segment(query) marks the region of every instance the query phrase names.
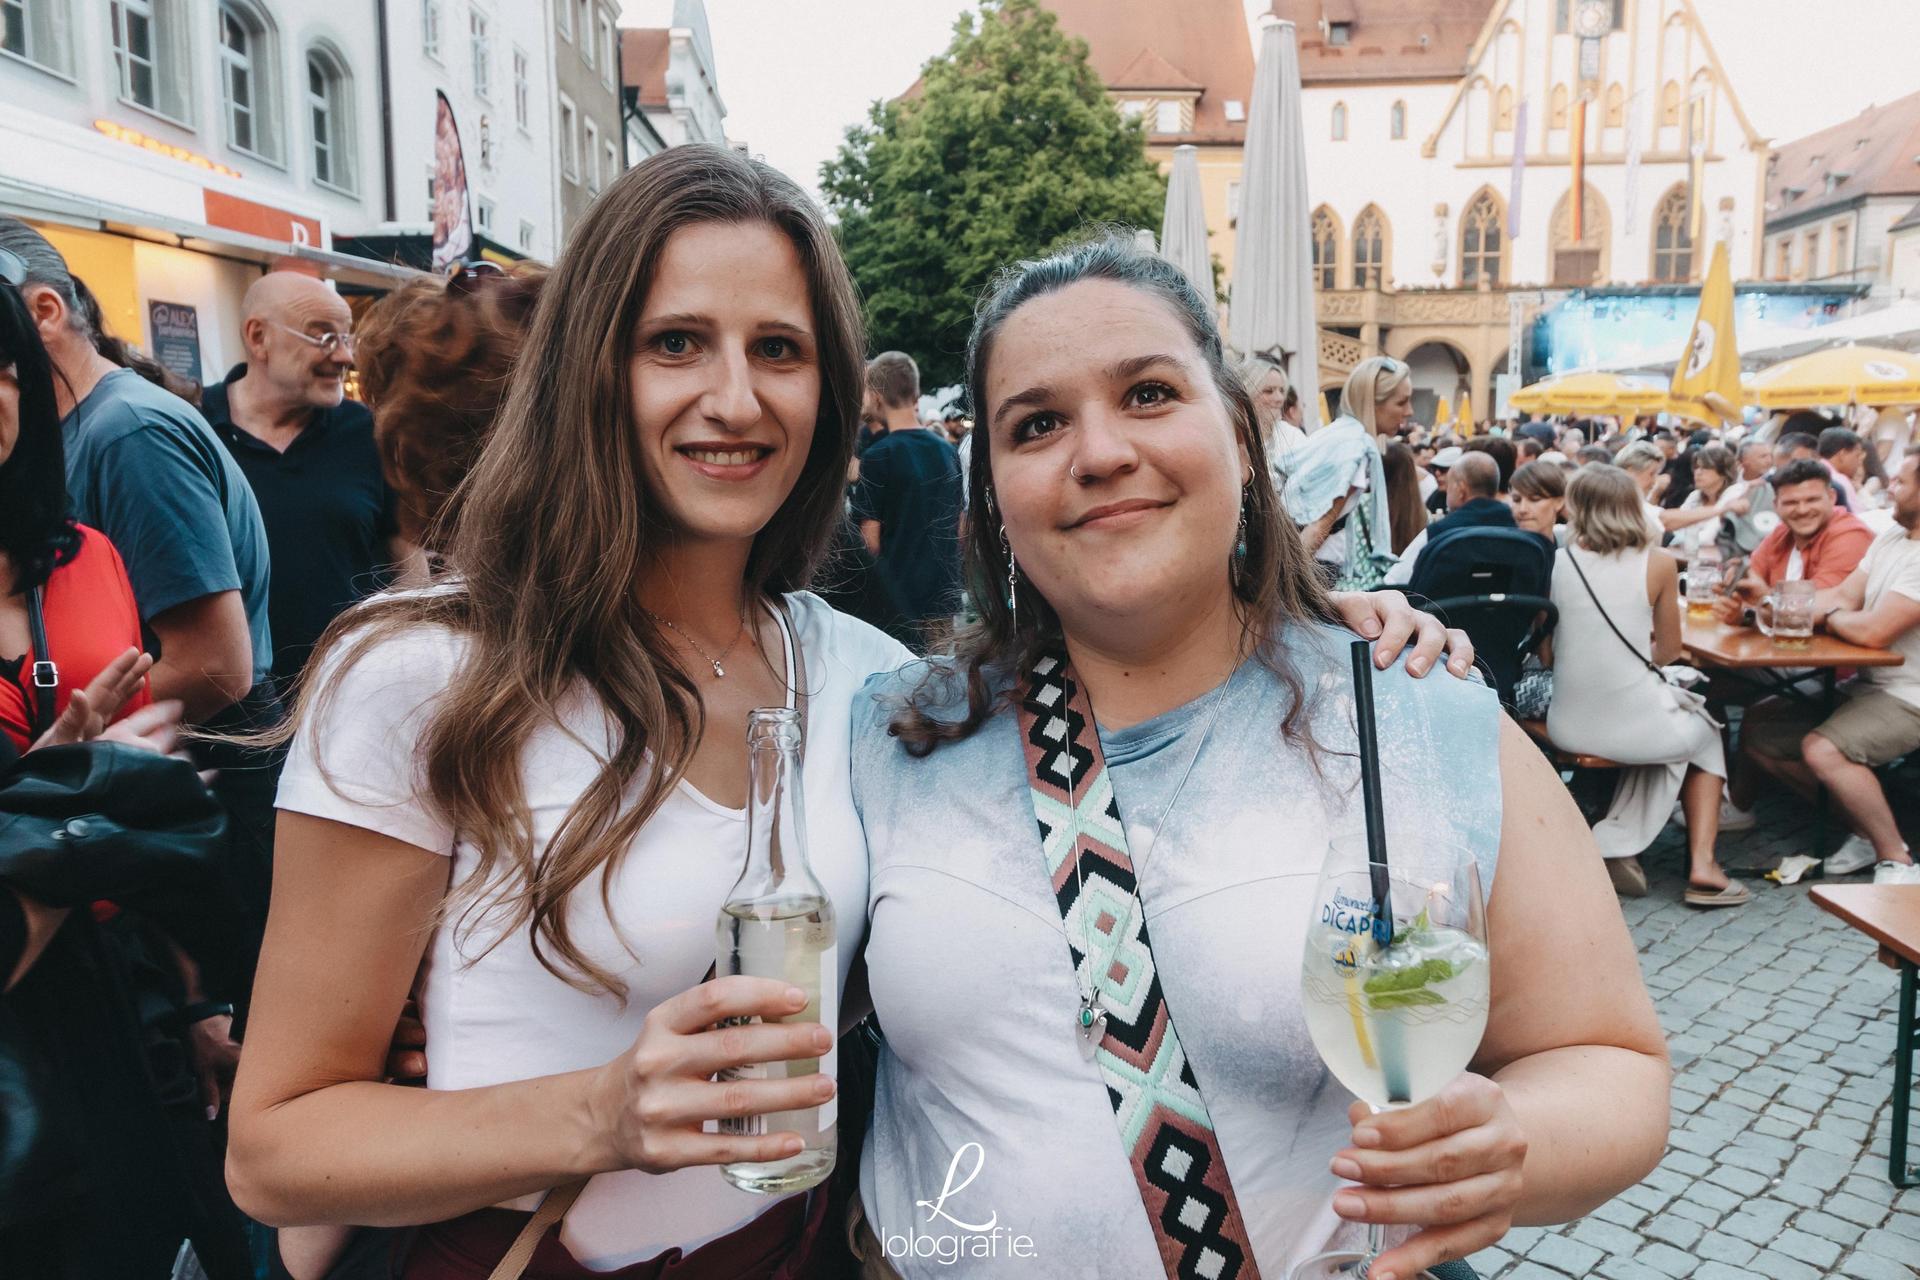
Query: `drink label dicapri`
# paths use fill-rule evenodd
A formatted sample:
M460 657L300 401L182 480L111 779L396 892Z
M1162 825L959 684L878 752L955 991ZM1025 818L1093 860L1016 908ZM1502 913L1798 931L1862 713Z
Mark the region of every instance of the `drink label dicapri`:
M1348 1089L1376 1107L1396 1106L1434 1095L1469 1063L1484 1033L1489 995L1487 953L1483 943L1462 930L1432 925L1425 910L1382 947L1373 940L1373 906L1337 893L1324 905L1315 943L1308 947L1302 978L1303 1011L1325 1064Z

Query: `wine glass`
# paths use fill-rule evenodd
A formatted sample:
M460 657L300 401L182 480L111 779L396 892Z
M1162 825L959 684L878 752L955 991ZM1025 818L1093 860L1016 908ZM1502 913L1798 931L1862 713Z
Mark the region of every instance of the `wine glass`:
M1489 1007L1489 956L1484 903L1477 862L1467 850L1439 844L1416 847L1404 858L1390 856L1385 878L1390 908L1379 903L1364 835L1336 838L1326 855L1307 930L1301 985L1303 1012L1313 1043L1333 1076L1376 1111L1405 1107L1434 1096L1469 1066L1484 1034ZM1369 1223L1366 1250L1325 1252L1298 1265L1291 1280L1336 1280L1364 1275L1383 1247L1383 1227Z

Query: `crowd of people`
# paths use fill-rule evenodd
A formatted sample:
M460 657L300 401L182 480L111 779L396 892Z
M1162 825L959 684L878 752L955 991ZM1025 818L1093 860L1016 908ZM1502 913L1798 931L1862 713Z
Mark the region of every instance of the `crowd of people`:
M1826 869L1919 879L1872 769L1920 745L1920 478L1842 428L1718 439L1595 421L1455 437L1416 427L1408 366L1379 358L1354 370L1333 423L1306 434L1283 352L1233 353L1209 297L1129 238L1098 237L1006 268L985 290L967 346L964 408L928 414L912 356L869 352L852 283L819 210L779 172L720 147L659 154L608 185L552 269L468 264L357 309L311 273L267 271L244 298L240 364L205 388L186 384L108 334L86 284L33 227L0 217L0 1025L1 1108L46 1137L0 1150L0 1255L24 1277L164 1276L186 1252L215 1280L250 1276L560 1277L917 1277L947 1272L896 1247L971 1143L987 1151L967 1194L1036 1243L1030 1275L1273 1274L1372 1223L1393 1227L1376 1280L1447 1267L1519 1225L1569 1220L1637 1181L1661 1156L1667 1119L1665 1046L1609 888L1646 892L1638 857L1680 803L1691 846L1690 903L1742 902L1713 849L1766 783L1828 788L1856 828ZM1306 892L1333 837L1359 823L1345 661L1352 635L1373 639L1382 739L1427 742L1449 762L1385 761L1387 827L1458 843L1486 880L1494 1002L1472 1075L1391 1116L1347 1107L1306 1037L1297 984ZM1034 830L1049 743L1020 731L1052 680L1068 693L1135 842L1141 944L1215 1163L1199 1223L1151 1212L1156 1177L1114 1132L1118 1094L1079 1046L1072 1011L1113 998L1061 918L1063 873ZM787 706L805 723L804 809L814 868L835 903L840 1026L787 1022L805 994L775 980L711 976L715 917L746 848L748 711ZM1766 619L1781 581L1814 581L1820 627L1913 660L1853 686L1830 719L1761 701L1745 710L1731 779L1719 716L1736 691L1691 692L1662 675L1680 648L1681 570L1723 554L1715 609L1728 626ZM1532 650L1548 740L1632 766L1591 832L1553 768L1470 671L1473 642L1410 604L1494 538L1559 615ZM798 1138L719 1122L830 1103L842 1106L840 1169L828 1185L781 1199L739 1191L717 1166L791 1156ZM10 804L98 855L49 868ZM823 1055L839 1040L841 1076L735 1073Z
M1387 566L1380 580L1432 596L1467 565L1481 566L1511 538L1458 535L1464 530L1516 530L1533 537L1546 555L1531 578L1523 556L1497 590L1551 599L1556 622L1528 637L1527 688L1501 690L1553 748L1626 765L1594 833L1616 890L1634 897L1649 891L1640 856L1673 820L1685 825L1690 860L1686 902L1697 907L1741 906L1752 898L1715 860L1718 831L1751 829L1755 798L1776 782L1809 799L1822 789L1835 800L1851 831L1821 868L1830 877L1872 870L1876 883L1920 883L1877 771L1920 750L1920 455L1889 435L1872 448L1859 433L1817 412L1782 414L1756 424L1674 431L1651 419L1568 419L1465 435L1429 432L1411 421L1412 373L1405 363L1382 356L1357 366L1340 396L1341 418L1330 431L1274 451L1274 472L1329 583L1354 577L1354 559L1339 536L1350 529L1391 528L1390 556L1373 544L1367 560ZM1761 697L1755 685L1686 668L1681 621L1691 608L1727 628L1767 626L1782 583L1808 583L1814 629L1852 643L1897 651L1904 664L1864 669L1840 687L1837 707L1824 706L1813 674L1785 695ZM1384 462L1379 475L1348 462L1364 437L1376 441ZM1342 459L1342 485L1327 486L1321 473L1327 453Z

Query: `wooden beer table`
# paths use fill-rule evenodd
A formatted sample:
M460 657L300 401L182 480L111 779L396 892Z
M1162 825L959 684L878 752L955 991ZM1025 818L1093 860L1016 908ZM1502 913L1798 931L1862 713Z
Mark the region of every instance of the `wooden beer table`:
M1786 648L1754 628L1727 625L1714 620L1698 621L1683 614L1683 644L1688 660L1697 667L1721 671L1754 686L1758 690L1813 704L1829 715L1836 705L1836 680L1839 669L1903 666L1904 656L1893 651L1856 645L1824 633L1814 633L1805 648ZM1823 788L1816 800L1812 855L1822 858L1826 834L1826 796ZM1820 675L1821 696L1816 702L1799 684L1810 672Z
M1725 670L1785 692L1796 682L1787 672L1818 668L1830 693L1837 669L1900 666L1904 656L1889 650L1855 645L1823 633L1812 635L1806 648L1784 648L1756 629L1688 618L1683 621L1683 646L1694 665Z
M1891 1181L1900 1188L1920 1185L1920 1167L1906 1164L1909 1131L1915 1037L1916 975L1920 968L1920 886L1884 885L1823 885L1811 889L1813 902L1878 943L1880 960L1899 971L1900 983L1896 1031L1889 1170Z

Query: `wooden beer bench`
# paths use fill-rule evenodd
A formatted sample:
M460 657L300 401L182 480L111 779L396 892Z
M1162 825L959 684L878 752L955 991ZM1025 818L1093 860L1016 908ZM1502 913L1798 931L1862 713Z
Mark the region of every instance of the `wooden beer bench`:
M1590 754L1564 751L1555 746L1548 737L1546 722L1542 720L1520 721L1520 726L1535 742L1552 763L1562 770L1614 770L1626 767L1606 757Z
M1900 977L1895 1043L1889 1171L1890 1180L1898 1187L1920 1186L1920 1167L1906 1163L1913 1084L1912 1072L1915 1049L1916 975L1920 970L1920 885L1818 885L1810 891L1814 903L1877 942L1880 961L1898 970Z

